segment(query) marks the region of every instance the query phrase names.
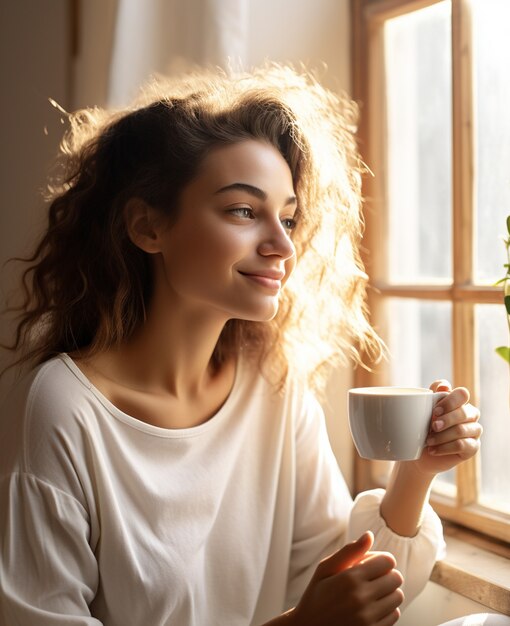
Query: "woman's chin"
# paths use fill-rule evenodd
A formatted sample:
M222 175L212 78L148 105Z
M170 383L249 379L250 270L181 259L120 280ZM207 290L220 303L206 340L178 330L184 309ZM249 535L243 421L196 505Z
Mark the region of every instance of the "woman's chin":
M241 319L246 321L259 322L268 322L272 320L276 315L278 311L278 302L277 304L267 307L261 308L257 310L247 311L242 312L240 315L236 316L236 319Z

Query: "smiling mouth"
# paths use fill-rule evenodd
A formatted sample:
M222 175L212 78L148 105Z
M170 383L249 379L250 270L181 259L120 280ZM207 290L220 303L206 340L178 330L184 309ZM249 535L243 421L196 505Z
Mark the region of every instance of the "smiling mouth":
M253 273L253 274L242 272L238 272L243 276L257 284L268 289L279 291L281 288L281 278L277 278L270 276L259 274Z

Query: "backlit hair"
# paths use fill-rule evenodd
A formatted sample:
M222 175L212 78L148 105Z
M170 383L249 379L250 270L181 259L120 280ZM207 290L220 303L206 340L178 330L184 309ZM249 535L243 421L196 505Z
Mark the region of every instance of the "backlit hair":
M153 285L149 256L132 243L126 231L124 208L130 198L136 197L177 220L180 192L193 178L206 153L212 148L254 138L268 142L279 150L291 169L298 205L298 224L291 235L297 250L297 266L281 295L278 313L271 322L229 321L221 334L213 356L216 366L240 351L256 356L263 372L281 387L290 368L316 389L321 387L328 364L346 363L351 356L358 363L362 351L374 359L381 354L381 342L367 321L365 306L365 276L358 251L362 230L361 203L361 174L363 169L355 143L356 106L349 100L324 89L310 74L272 63L251 73L228 76L220 71L195 73L176 79L155 79L144 88L136 103L124 110L85 109L69 115L69 128L64 137L51 184L48 225L23 275L24 296L13 349L22 351L21 361L42 362L61 352L78 352L91 355L128 340L143 321Z

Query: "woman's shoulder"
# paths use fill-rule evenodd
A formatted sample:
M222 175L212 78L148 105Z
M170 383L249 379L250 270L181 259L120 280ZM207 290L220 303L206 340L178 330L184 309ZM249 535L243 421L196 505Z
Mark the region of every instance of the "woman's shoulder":
M12 385L6 397L6 411L13 410L19 416L29 416L32 412L49 413L54 414L58 413L58 408L63 405L73 405L88 391L85 379L79 376L79 371L73 363L69 356L65 354L61 354L46 361L26 373Z
M11 388L2 407L0 419L0 439L2 450L0 457L0 476L17 476L29 481L34 480L51 488L72 495L85 507L86 501L83 495L82 478L86 470L89 435L86 417L86 407L93 397L86 385L73 370L72 360L66 355L59 355L39 365L24 375Z
M28 458L31 451L44 447L44 441L55 440L55 435L65 433L72 435L72 431L76 429L80 411L90 394L85 383L73 369L72 362L68 356L63 354L44 362L25 374L11 386L2 405L0 420L0 439L7 450L23 450L24 459Z

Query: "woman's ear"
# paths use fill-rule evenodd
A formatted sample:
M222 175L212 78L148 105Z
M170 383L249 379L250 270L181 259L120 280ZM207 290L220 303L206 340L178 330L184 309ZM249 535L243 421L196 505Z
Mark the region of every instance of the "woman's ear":
M129 199L124 208L124 216L127 232L131 240L137 247L150 254L154 254L161 251L161 242L160 233L163 221L160 213L140 198L133 197Z

